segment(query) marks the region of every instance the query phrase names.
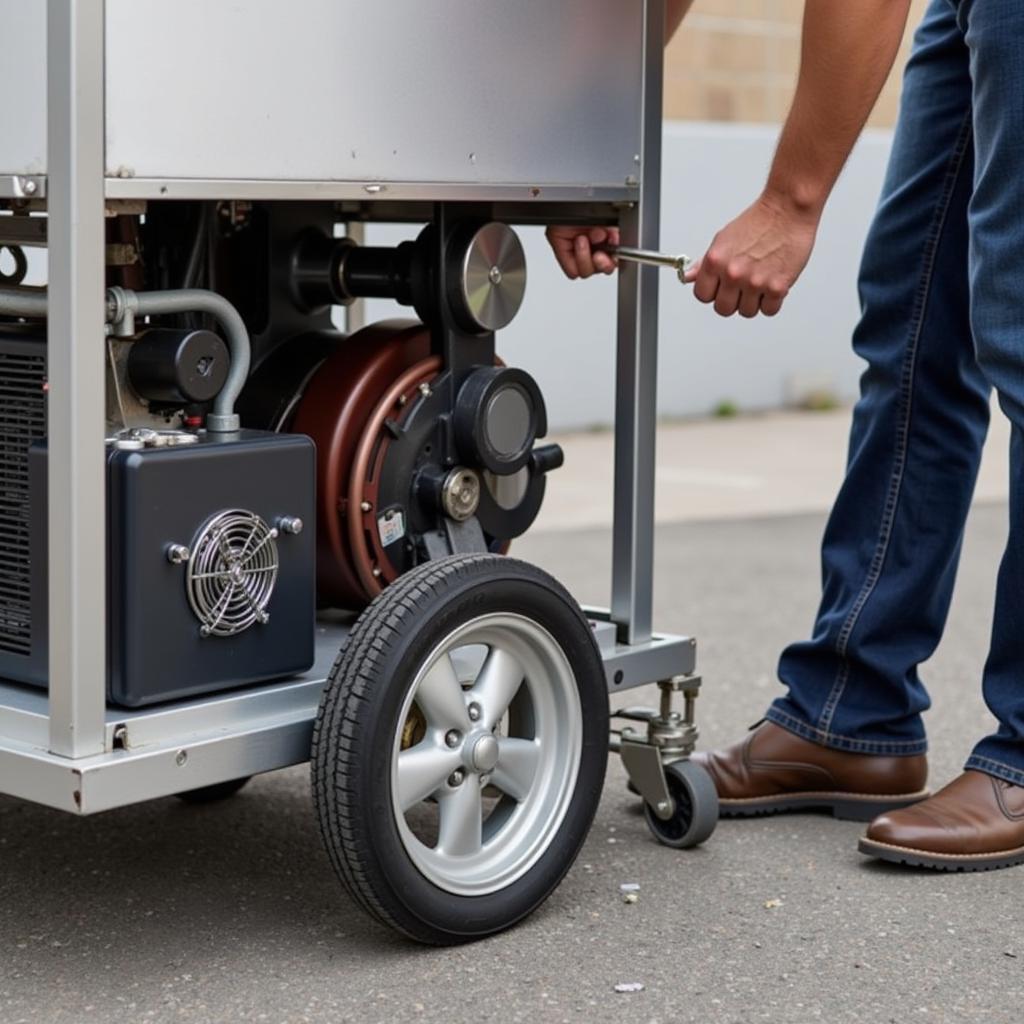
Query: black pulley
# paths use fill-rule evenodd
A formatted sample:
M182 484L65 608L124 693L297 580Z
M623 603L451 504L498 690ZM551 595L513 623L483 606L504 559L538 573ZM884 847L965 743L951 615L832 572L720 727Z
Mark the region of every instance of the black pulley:
M454 416L455 437L462 457L472 464L477 464L498 475L513 474L528 464L535 439L546 434L546 411L542 395L534 379L523 370L504 367L480 367L468 376L459 391Z
M130 348L127 366L129 383L139 396L150 401L178 405L208 402L215 398L224 385L229 370L229 353L226 343L212 331L163 328L147 330Z

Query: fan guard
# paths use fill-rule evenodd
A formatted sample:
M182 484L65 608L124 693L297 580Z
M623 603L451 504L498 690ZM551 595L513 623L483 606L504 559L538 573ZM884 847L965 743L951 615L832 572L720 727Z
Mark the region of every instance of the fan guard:
M270 620L266 609L274 590L279 566L277 543L278 529L270 526L257 514L246 510L234 509L221 512L205 524L193 540L187 570L186 584L189 604L201 624L201 636L233 636L258 623L263 625Z

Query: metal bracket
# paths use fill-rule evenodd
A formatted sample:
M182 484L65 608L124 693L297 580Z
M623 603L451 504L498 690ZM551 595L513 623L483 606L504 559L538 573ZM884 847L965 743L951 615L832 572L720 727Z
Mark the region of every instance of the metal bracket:
M47 177L43 175L9 175L0 177L0 199L35 200L47 198Z
M660 708L628 707L613 712L612 717L646 724L646 736L628 726L611 736L610 748L619 753L631 783L660 819L669 820L676 810L665 777L665 766L689 758L694 749L698 735L695 719L695 702L701 683L699 676L676 676L658 683L661 693ZM675 696L680 693L684 696L684 708L682 713L674 709Z

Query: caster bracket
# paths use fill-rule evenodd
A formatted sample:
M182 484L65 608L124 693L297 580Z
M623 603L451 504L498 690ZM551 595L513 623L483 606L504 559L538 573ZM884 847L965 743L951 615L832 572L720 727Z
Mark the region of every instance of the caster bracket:
M639 792L641 796L659 818L666 820L671 818L675 809L667 784L660 750L655 746L645 741L631 739L624 735L621 740L619 750L622 761L630 780Z
M688 759L694 748L698 733L694 720L695 702L701 683L700 676L675 676L658 683L661 694L659 709L630 706L614 712L613 717L646 725L646 736L628 726L612 737L611 749L619 752L630 781L655 815L661 820L668 821L675 815L676 807L667 782L665 768L674 762ZM681 713L674 709L676 694L683 694L685 710Z

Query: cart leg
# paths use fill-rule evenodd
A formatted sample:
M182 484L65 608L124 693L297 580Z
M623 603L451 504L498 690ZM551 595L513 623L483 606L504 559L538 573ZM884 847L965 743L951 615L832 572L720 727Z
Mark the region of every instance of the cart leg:
M81 757L103 752L105 744L106 638L106 540L104 446L104 249L103 0L48 0L48 202L49 258L48 383L49 690L50 750L67 757Z
M612 615L622 642L631 644L647 642L652 636L653 547L657 384L658 269L654 267L626 263L619 270L616 381ZM659 241L663 70L664 2L649 0L644 4L645 74L638 175L640 192L638 202L620 218L621 242L625 245L657 250Z

